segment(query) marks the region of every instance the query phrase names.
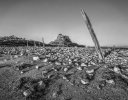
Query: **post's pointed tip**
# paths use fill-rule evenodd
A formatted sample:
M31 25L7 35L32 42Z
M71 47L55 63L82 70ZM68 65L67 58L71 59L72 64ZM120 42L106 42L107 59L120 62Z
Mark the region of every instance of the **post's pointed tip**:
M83 14L84 11L81 7L81 11Z
M81 8L81 11L83 11L83 8Z
M86 13L84 9L81 9L81 11L82 15L86 15Z
M81 13L84 18L86 18L86 14L84 10L85 9L81 9Z

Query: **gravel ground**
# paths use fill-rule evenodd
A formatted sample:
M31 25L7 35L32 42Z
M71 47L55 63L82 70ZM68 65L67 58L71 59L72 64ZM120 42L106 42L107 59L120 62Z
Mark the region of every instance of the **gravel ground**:
M105 57L105 63L100 62L96 53L93 48L73 48L63 47L53 48L49 47L45 48L38 48L34 49L30 47L28 48L18 47L17 49L11 48L5 47L7 48L0 48L1 53L0 62L0 100L128 100L128 54L128 50L118 49L114 50L110 48L102 50Z

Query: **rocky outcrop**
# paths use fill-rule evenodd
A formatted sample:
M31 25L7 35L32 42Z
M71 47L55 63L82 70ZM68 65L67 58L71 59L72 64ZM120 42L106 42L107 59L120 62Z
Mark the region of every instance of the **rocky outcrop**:
M69 37L69 36L64 35L60 34L58 35L56 40L50 42L49 44L53 46L62 46L66 47L75 46L83 46L81 45L76 44L78 43L73 43Z

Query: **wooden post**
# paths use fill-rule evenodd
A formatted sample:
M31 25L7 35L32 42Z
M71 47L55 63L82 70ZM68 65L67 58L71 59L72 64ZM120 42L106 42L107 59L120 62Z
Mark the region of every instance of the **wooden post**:
M36 44L34 40L34 47L36 47Z
M92 25L89 19L89 18L83 9L81 9L81 12L86 25L87 25L87 27L89 31L93 41L95 45L95 48L100 60L104 61L104 58L102 53L101 50L100 46L95 33L92 27Z
M45 47L44 41L44 38L42 36L43 48Z
M35 53L36 45L35 40L33 40L34 42L34 51Z
M40 47L40 41L38 46Z
M28 47L28 39L27 41L27 49Z

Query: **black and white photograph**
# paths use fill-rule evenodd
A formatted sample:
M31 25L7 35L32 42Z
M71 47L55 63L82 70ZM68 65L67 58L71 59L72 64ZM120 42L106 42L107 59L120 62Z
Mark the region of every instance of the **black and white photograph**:
M128 100L128 0L0 0L0 100Z

